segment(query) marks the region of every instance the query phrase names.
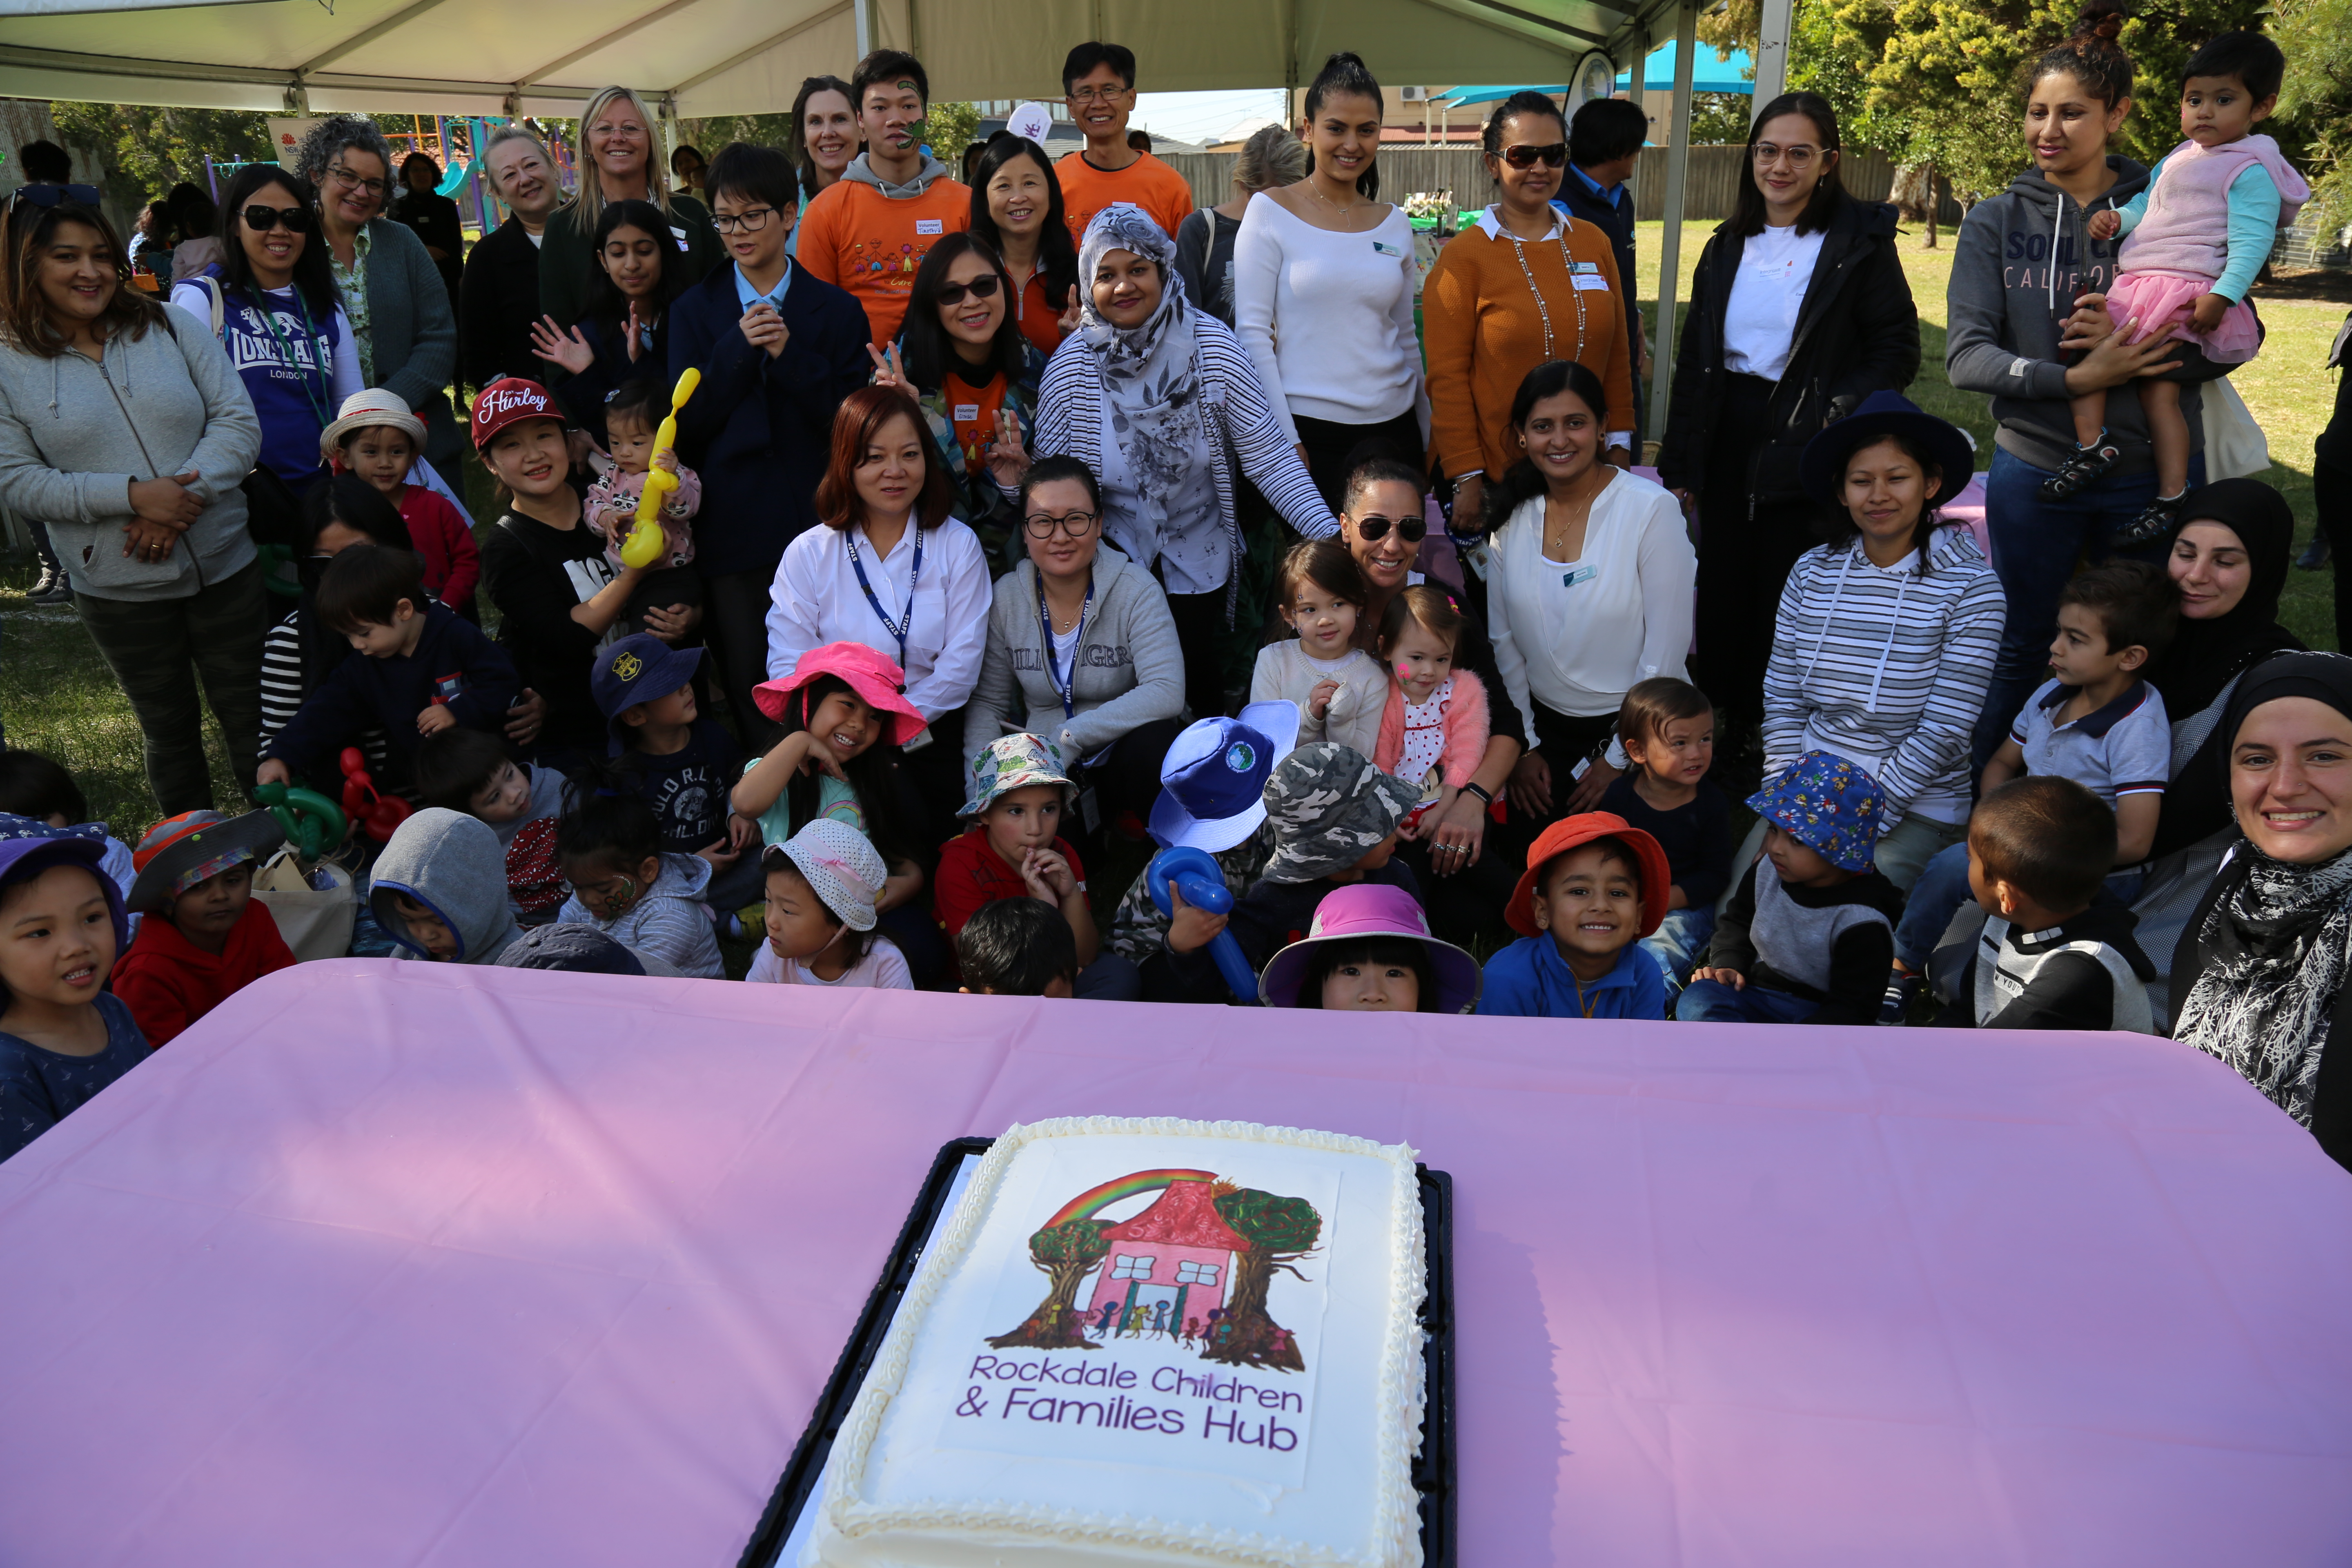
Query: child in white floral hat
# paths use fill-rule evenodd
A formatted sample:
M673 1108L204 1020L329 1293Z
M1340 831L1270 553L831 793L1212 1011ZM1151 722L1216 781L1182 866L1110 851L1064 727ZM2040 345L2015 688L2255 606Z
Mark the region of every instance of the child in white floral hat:
M914 990L909 966L897 945L876 932L877 907L887 873L880 856L856 827L821 816L805 824L784 844L769 846L762 854L767 883L764 924L767 940L746 975L747 982Z

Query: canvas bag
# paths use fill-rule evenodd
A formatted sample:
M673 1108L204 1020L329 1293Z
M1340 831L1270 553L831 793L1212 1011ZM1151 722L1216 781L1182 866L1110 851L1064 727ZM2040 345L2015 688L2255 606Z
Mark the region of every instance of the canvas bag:
M295 851L285 847L255 873L253 896L268 905L282 936L299 963L342 957L350 952L358 909L358 897L352 871L331 860L320 860L311 878L305 877ZM326 885L315 888L313 880Z
M2206 482L2260 474L2273 466L2265 436L2227 376L2201 384L2201 417Z

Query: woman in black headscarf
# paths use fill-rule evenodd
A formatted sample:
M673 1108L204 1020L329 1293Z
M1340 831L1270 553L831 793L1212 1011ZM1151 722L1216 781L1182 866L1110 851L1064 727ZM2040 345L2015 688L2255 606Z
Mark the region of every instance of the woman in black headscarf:
M2241 835L2189 923L2172 964L2171 996L2176 1037L2229 1064L2314 1134L2329 1156L2352 1169L2352 1027L2346 1020L2352 961L2352 657L2301 651L2258 663L2239 680L2220 729L2228 791Z

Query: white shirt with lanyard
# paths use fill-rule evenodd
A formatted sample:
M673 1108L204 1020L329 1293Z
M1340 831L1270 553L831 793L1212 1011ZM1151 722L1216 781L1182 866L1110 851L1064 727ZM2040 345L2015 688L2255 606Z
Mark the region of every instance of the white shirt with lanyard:
M991 587L983 549L969 527L951 517L927 530L909 525L887 554L879 553L861 526L846 531L820 526L805 531L789 544L774 575L768 622L768 675L782 679L810 648L838 641L857 642L900 661L908 700L934 722L966 704L978 679L985 647Z

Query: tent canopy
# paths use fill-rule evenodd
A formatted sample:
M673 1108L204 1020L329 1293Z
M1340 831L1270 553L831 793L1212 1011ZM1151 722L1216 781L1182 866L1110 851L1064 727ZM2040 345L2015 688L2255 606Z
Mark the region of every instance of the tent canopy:
M1712 47L1695 50L1693 92L1751 95L1753 91L1754 61L1747 51L1736 50L1727 60L1718 60ZM1643 66L1643 91L1671 91L1674 86L1677 50L1672 41L1652 51ZM1619 74L1616 84L1620 91L1633 90L1631 69Z

